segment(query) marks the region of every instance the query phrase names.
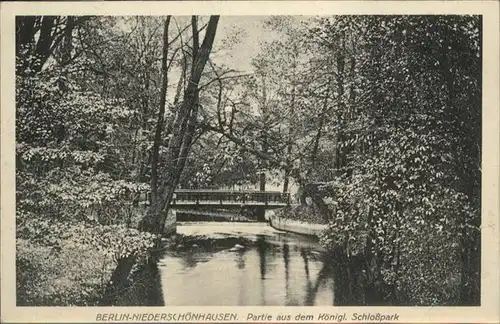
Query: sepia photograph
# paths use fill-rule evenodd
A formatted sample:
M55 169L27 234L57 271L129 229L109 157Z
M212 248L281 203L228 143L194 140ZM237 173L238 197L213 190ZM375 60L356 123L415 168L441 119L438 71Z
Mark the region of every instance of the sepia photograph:
M434 14L242 15L212 14L108 15L62 15L55 14L16 15L12 19L14 63L13 114L13 156L15 191L12 209L15 295L10 296L16 307L78 306L104 308L111 306L171 307L180 306L298 306L305 310L327 305L328 315L303 318L336 322L356 321L330 307L389 307L396 312L407 307L482 307L484 265L484 152L484 17L480 14ZM252 314L230 320L270 320ZM117 315L109 320L125 321Z
M374 16L325 17L281 16L245 17L134 17L16 16L16 229L17 305L242 305L480 305L481 16Z

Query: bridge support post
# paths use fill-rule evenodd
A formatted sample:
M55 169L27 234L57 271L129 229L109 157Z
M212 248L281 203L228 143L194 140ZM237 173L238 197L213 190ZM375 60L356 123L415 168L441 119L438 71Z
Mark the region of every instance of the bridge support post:
M257 206L255 209L255 214L258 222L266 222L265 215L266 210L265 206Z
M170 209L169 209L167 213L167 216L165 226L163 230L163 236L169 236L175 234L176 234L176 218L177 220L176 210Z

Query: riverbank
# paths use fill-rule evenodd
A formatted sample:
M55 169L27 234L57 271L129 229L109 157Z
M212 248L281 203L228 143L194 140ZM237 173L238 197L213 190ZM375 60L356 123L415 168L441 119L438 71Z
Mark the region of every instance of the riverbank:
M288 206L276 212L276 213L269 217L269 225L278 230L300 234L318 237L326 230L328 226L319 212L314 206L300 205Z
M274 216L269 219L269 225L277 230L295 233L299 234L319 237L323 232L327 229L328 225L322 224L316 224L310 223L279 217Z

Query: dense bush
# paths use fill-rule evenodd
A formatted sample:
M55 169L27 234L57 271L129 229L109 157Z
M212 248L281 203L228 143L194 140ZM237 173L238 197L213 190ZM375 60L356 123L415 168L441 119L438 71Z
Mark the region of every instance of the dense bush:
M320 31L341 37L342 27L351 30L346 39L359 36L353 47L365 54L353 55L351 59L360 69L352 86L367 94L367 101L363 104L347 103L339 153L343 156L338 179L324 185L325 192L333 192L328 203L330 210L334 211L329 229L322 238L323 244L330 247L343 247L348 256L362 253L366 260L366 270L372 282L380 282L379 287L384 298L395 304L424 305L436 305L479 304L480 195L481 91L480 85L480 17L393 17L373 18L347 17L326 22ZM357 28L369 31L362 36L357 34ZM359 113L349 116L349 109L355 109ZM377 92L369 92L371 86L376 86ZM384 53L381 48L391 48Z
M118 261L131 255L144 259L147 255L148 250L155 245L155 237L148 233L144 233L121 225L103 226L98 224L90 225L82 222L68 223L32 218L18 225L18 235L16 247L18 305L44 305L48 306L75 305L97 305L101 300Z
M276 216L304 222L308 223L317 224L326 224L325 220L321 213L318 209L313 203L308 205L288 206L282 209L277 212Z
M119 166L128 163L124 160L130 150L123 146L123 134L127 132L126 122L131 113L120 100L103 98L100 94L88 90L76 82L79 65L75 65L70 69L56 65L34 74L29 71L29 66L22 57L18 57L18 68L27 68L17 72L16 97L17 108L16 123L16 220L17 240L16 244L17 300L19 305L50 305L54 306L77 305L97 305L104 296L112 275L120 260L133 256L139 264L147 257L148 249L155 244L155 236L134 229L146 209L140 205L139 198L149 189L149 185L132 180L133 168L117 170Z

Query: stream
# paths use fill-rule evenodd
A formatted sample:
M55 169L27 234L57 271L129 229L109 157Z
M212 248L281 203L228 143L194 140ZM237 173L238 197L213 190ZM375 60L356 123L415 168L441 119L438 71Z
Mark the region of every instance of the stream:
M208 222L186 222L177 224L177 233L187 237L199 237L208 238L214 241L231 238L239 238L249 243L212 249L202 248L194 240L184 246L182 251L169 251L160 260L158 266L165 305L185 306L189 305L210 306L249 306L266 305L270 306L335 305L335 294L332 265L325 252L314 238L275 230L266 223Z

